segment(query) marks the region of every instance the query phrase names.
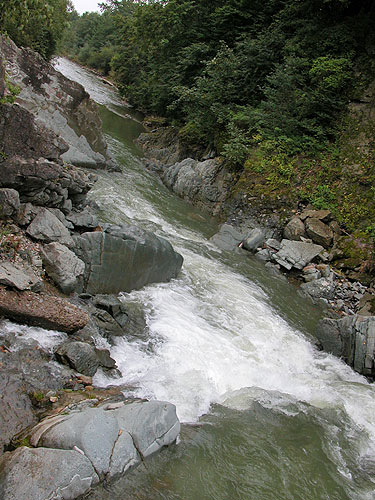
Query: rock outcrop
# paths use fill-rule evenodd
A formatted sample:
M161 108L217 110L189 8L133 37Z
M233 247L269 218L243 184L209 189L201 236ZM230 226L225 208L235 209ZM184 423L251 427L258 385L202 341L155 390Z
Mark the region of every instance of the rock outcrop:
M32 50L23 48L19 49L13 42L3 36L0 40L0 51L4 59L8 77L12 84L20 87L21 91L16 102L25 109L29 111L49 130L63 138L68 147L62 156L64 161L79 166L84 166L94 168L113 167L114 165L107 151L107 146L102 133L101 124L96 105L89 96L81 85L70 80L54 69L53 66ZM50 158L46 153L43 157Z
M375 377L375 317L366 317L354 315L337 320L325 318L318 323L316 335L323 349L341 358L359 373L371 377Z
M84 290L91 294L101 293L108 294L123 291L128 292L153 282L167 281L177 276L181 268L183 260L182 256L175 252L168 241L135 226L125 226L103 225L102 230L83 234L76 239L77 245L77 253L86 265Z

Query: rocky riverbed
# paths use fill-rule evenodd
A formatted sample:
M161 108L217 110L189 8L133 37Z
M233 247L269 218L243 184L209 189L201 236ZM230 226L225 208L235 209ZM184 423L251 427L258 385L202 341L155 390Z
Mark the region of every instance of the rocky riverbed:
M174 406L165 402L124 399L120 388L98 391L91 383L98 369L114 377L120 373L109 351L111 339L130 331L135 336L138 324L116 296L121 291L130 291L151 283L169 280L179 274L183 259L166 240L135 226L103 224L97 217L95 208L85 197L96 181L96 174L81 167L117 169L108 152L96 106L81 85L67 79L31 50L18 48L3 36L0 41L1 56L0 65L0 313L2 317L0 331L0 456L0 496L5 500L16 499L35 500L45 498L73 499L84 493L97 483L118 476L164 446L173 443L179 434L179 424ZM16 101L8 88L19 88ZM32 326L33 339L25 328L23 324ZM34 480L29 483L31 470Z

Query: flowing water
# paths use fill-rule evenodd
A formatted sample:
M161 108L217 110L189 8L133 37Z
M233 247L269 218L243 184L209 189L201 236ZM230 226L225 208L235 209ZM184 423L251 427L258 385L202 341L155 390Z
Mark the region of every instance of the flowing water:
M217 222L176 197L142 166L140 152L133 141L142 130L140 116L120 100L115 91L90 73L61 58L56 64L61 72L83 84L100 106L106 136L112 152L123 169L122 173L99 172L99 180L90 195L99 205L102 219L113 223L132 222L169 239L184 258L184 267L178 278L168 283L152 285L121 297L130 310L145 309L148 335L117 340L111 351L122 373L122 378L114 382L134 387L132 395L169 401L175 404L183 425L179 443L166 449L114 484L98 488L87 497L93 500L176 500L274 500L317 500L374 499L375 462L375 387L332 356L317 351L312 343L315 326L321 312L297 296L295 289L279 278L269 275L264 267L248 254L238 255L221 251L209 242L209 237L218 230ZM100 385L113 384L114 380L98 374L95 381Z

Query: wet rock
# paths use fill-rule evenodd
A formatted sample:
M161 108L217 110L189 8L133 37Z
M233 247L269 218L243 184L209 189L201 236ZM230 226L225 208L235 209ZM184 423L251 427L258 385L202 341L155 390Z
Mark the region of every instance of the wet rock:
M328 319L324 319L319 322L317 328L317 337L321 344L324 350L344 359L355 371L364 375L374 377L375 375L375 363L374 359L375 341L375 317L350 316L339 320Z
M278 251L281 249L281 242L275 239L271 238L270 238L266 240L265 245L269 248L273 250Z
M85 280L85 291L91 294L100 293L109 294L124 291L128 292L150 283L166 281L176 277L182 266L183 257L175 252L168 241L138 227L127 225L119 226L103 225L103 231L84 233L77 240L77 254L86 263Z
M301 241L301 237L306 237L305 225L299 217L293 217L285 227L284 230L283 234L285 239L287 239L297 241Z
M95 348L95 353L100 365L101 366L108 369L113 369L117 367L115 360L111 358L110 353L108 349L101 349Z
M20 291L25 290L29 290L37 288L41 283L38 277L31 270L24 267L13 265L10 261L5 261L0 263L0 284L8 287L15 288Z
M0 290L0 313L5 317L15 321L44 328L49 329L72 333L84 327L87 323L89 318L87 314L79 308L73 305L64 299L57 297L34 293L27 291L19 292L4 290Z
M71 368L84 375L91 376L95 375L100 363L94 347L84 342L66 342L58 347L55 351L55 356L58 361L71 367Z
M210 241L216 245L220 248L224 250L234 250L243 242L244 235L240 232L234 227L228 224L223 224L220 229L219 232L210 238Z
M254 252L257 248L262 246L265 240L265 236L263 232L260 228L256 228L251 231L251 232L243 241L243 248L249 251L250 251Z
M20 208L20 203L19 194L16 190L7 188L0 188L0 219L6 219L10 218L13 219L17 219Z
M329 248L332 242L333 238L333 234L331 229L325 224L320 220L316 218L307 218L305 222L305 226L307 235L316 243L323 246L325 248Z
M98 477L91 463L81 452L74 450L54 450L46 448L31 449L26 447L22 447L3 456L0 463L0 492L2 500L32 500L57 499L72 500L85 493L99 481Z
M112 317L110 313L104 310L100 309L95 309L91 314L102 335L106 337L113 336L123 336L124 332L122 326Z
M46 208L40 208L39 212L28 227L26 231L28 235L37 240L49 243L52 242L57 241L63 245L66 245L70 247L74 247L74 242L68 229L63 225L59 219Z
M69 294L73 291L79 291L79 288L82 287L83 276L85 268L84 262L78 258L75 254L64 245L58 242L54 242L43 246L41 253L42 259L47 273L65 294Z
M255 253L255 257L262 261L266 262L271 260L271 255L272 255L269 249L263 249Z
M283 239L281 243L281 250L271 257L278 263L288 270L294 267L301 270L302 269L315 258L321 254L324 250L322 246L310 243L294 241Z

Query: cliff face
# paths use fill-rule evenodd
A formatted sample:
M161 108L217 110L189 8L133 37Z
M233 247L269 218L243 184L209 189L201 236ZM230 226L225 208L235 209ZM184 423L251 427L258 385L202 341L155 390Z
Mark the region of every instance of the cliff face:
M30 49L18 48L11 40L0 37L0 53L5 65L8 81L21 89L16 102L22 108L32 113L38 123L58 135L67 142L68 148L62 155L62 160L73 165L94 168L113 168L114 164L107 150L107 145L102 133L101 124L96 105L81 85L68 79L56 70L38 54Z

